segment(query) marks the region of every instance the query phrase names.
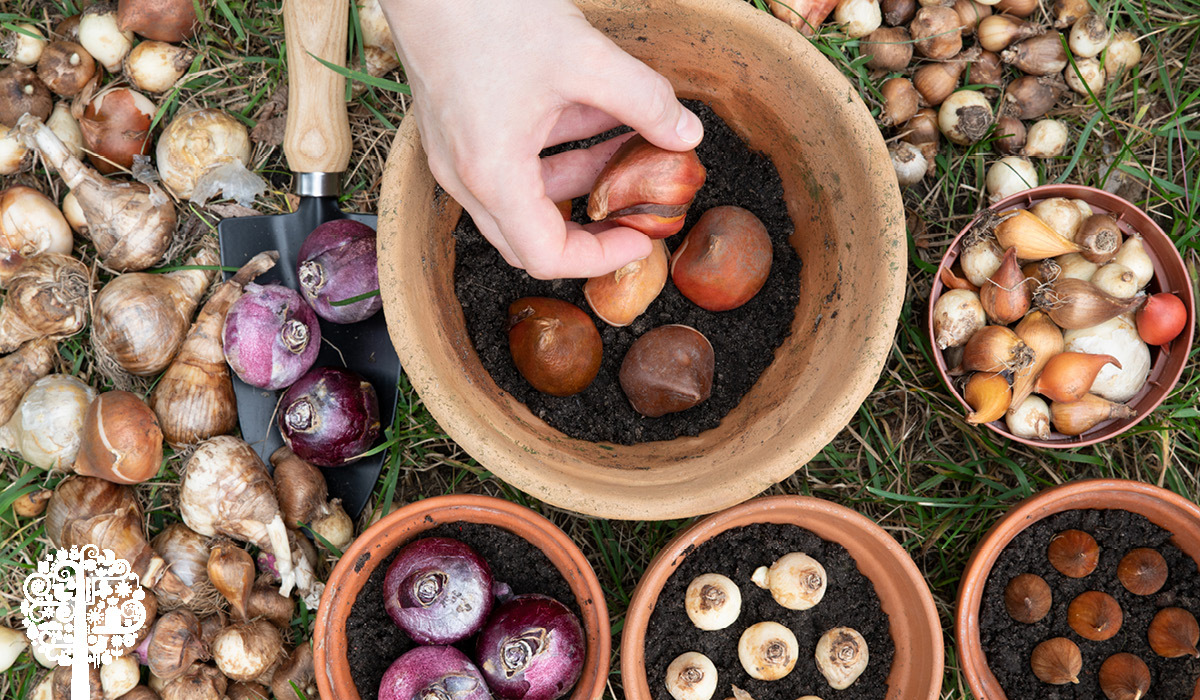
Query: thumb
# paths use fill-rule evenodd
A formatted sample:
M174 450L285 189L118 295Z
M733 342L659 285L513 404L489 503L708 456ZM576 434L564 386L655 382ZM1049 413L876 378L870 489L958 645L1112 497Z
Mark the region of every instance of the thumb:
M584 73L572 81L575 94L570 96L576 101L602 110L639 132L649 141L660 148L679 151L693 149L703 138L703 127L698 117L679 102L669 81L645 64L626 53L605 37L609 50L600 52L590 66L583 66Z

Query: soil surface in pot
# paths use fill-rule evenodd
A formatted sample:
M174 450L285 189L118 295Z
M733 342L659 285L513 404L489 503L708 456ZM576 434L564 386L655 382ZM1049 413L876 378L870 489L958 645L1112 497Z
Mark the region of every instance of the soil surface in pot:
M732 697L731 684L745 690L756 700L792 700L805 695L851 700L883 699L895 649L888 628L888 621L870 580L858 570L856 563L844 547L795 525L762 523L728 530L686 554L686 558L665 584L650 619L645 636L645 667L652 696L657 700L672 700L664 684L667 666L681 653L699 651L711 659L719 672L716 699ZM827 590L820 603L806 611L789 610L776 603L768 590L761 589L750 580L754 571L791 552L804 552L822 564L827 574ZM775 621L789 628L797 637L800 658L792 672L778 681L755 681L742 669L737 652L739 637L746 628L761 621ZM740 589L743 607L737 621L723 630L703 631L693 626L684 607L686 588L696 576L706 573L727 575ZM867 641L869 663L862 675L846 690L833 691L816 666L814 652L818 639L828 630L842 625L858 630Z
M554 598L563 603L582 620L579 606L566 581L544 553L525 539L502 528L486 524L460 522L444 524L421 533L416 539L431 537L451 537L468 544L490 565L495 581L509 584L514 594L541 593ZM392 620L384 608L383 585L387 570L402 547L398 548L385 559L378 563L352 607L346 628L348 661L357 690L362 700L377 700L379 685L385 672L395 659L416 645ZM476 638L472 636L456 646L474 660Z
M720 205L736 205L751 211L763 221L773 241L773 262L766 284L752 300L738 309L716 313L706 311L684 298L669 280L660 295L638 319L624 328L611 328L590 311L582 290L584 280L539 281L508 265L483 237L465 211L455 231L456 260L455 285L468 330L481 361L499 387L526 405L532 413L572 438L627 444L670 439L714 428L739 401L773 360L775 350L789 334L799 296L800 259L787 240L795 229L786 209L780 176L767 156L753 151L703 102L685 101L705 124L705 137L696 152L707 170L707 179L690 208L683 231L665 240L669 249L678 247L691 227L707 209ZM543 394L530 387L511 361L507 332L507 307L524 296L548 296L575 303L593 318L603 341L603 359L599 374L585 391L565 399ZM691 409L657 418L646 418L634 411L616 379L622 361L632 341L653 328L674 323L689 325L701 331L715 347L715 371L711 398ZM586 196L575 199L571 220L586 223ZM552 149L548 152L593 144L620 132L615 131L587 141Z
M1148 697L1164 700L1186 700L1192 697L1200 671L1200 660L1187 657L1168 659L1155 655L1147 640L1147 628L1159 608L1182 607L1200 616L1200 582L1195 561L1169 542L1171 534L1140 515L1124 510L1074 510L1042 519L1016 536L997 559L984 590L979 621L981 643L990 668L1010 700L1033 697L1046 700L1103 698L1096 676L1101 665L1110 655L1120 652L1133 653L1148 665L1152 676ZM1107 641L1090 641L1075 633L1067 622L1068 605L1080 592L1098 590L1113 596L1123 609L1123 622L1117 634ZM1038 643L1060 635L1078 644L1083 661L1078 684L1050 685L1039 681L1030 670L1030 655ZM1083 530L1095 538L1101 550L1098 565L1091 574L1077 580L1060 574L1049 562L1046 553L1051 539L1059 532L1071 529ZM1005 587L1011 579L1024 572L1042 576L1052 589L1052 607L1047 617L1030 625L1017 622L1008 615L1003 600ZM1129 550L1142 547L1159 550L1168 564L1169 574L1165 585L1155 594L1140 597L1127 591L1117 578L1118 563Z

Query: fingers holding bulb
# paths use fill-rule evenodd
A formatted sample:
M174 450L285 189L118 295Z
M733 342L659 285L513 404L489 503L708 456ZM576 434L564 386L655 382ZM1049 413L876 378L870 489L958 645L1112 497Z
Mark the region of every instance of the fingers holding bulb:
M726 576L711 573L698 576L689 584L685 596L685 608L689 618L698 629L709 631L728 628L738 618L741 608L741 594L736 584Z

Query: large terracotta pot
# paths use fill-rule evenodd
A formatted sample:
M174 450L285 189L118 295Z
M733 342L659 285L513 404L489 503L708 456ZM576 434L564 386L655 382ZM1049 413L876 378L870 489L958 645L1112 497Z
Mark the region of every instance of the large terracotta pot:
M644 650L647 625L664 585L690 551L729 529L760 523L792 524L806 529L826 540L842 545L854 559L860 571L872 582L889 621L889 631L895 647L886 700L938 700L942 683L944 649L941 625L928 584L905 549L876 523L848 508L813 497L777 496L755 499L713 515L682 532L654 557L632 595L621 640L621 674L627 700L651 700L652 696L645 669Z
M360 700L347 660L346 624L355 600L373 572L391 553L424 532L445 523L468 522L498 526L529 541L546 555L568 584L581 610L587 648L582 676L568 700L599 700L606 686L611 658L611 629L604 595L594 571L580 550L563 531L545 518L524 506L492 497L472 495L452 495L430 498L412 503L390 514L362 533L342 556L329 578L317 612L313 641L317 684L322 700Z
M781 174L789 213L797 227L790 240L803 262L800 299L791 328L772 365L718 427L693 437L629 446L574 440L551 428L497 386L477 357L453 288L454 250L452 233L462 209L434 185L414 121L403 120L385 171L379 214L379 274L389 331L409 378L442 428L488 470L537 498L568 509L609 518L664 519L707 513L745 500L796 471L843 429L875 384L890 349L904 293L906 254L904 214L890 161L875 123L851 85L809 42L784 23L738 0L579 0L589 20L624 49L670 78L680 97L704 99L752 148L768 153Z
M970 558L960 585L955 624L956 643L964 674L974 697L986 700L1008 700L990 667L981 646L979 617L984 588L994 565L1005 548L1021 532L1044 518L1069 510L1090 509L1121 509L1142 515L1156 525L1172 533L1171 542L1200 563L1200 506L1174 493L1152 485L1128 480L1094 479L1071 482L1051 488L1024 500L996 523L983 538Z
M1043 200L1056 197L1081 199L1090 204L1095 212L1113 214L1125 236L1136 234L1142 237L1144 246L1154 265L1155 276L1147 286L1147 293L1169 292L1178 296L1184 303L1187 313L1186 325L1179 337L1164 346L1151 348L1151 368L1145 387L1126 403L1138 412L1130 419L1105 421L1079 436L1068 436L1054 431L1047 440L1024 438L1011 433L1003 419L985 424L988 429L1009 439L1035 447L1072 448L1094 444L1123 433L1139 423L1158 407L1173 390L1182 375L1190 353L1195 323L1195 302L1191 281L1182 258L1171 239L1144 211L1121 197L1089 186L1051 183L1018 193L993 205L989 210L999 212L1014 209L1029 209ZM943 352L934 341L932 310L938 299L946 290L941 278L942 271L951 268L958 260L963 240L984 212L980 213L953 240L943 258L933 282L926 320L926 327L934 361L945 384L967 413L971 410L950 376Z

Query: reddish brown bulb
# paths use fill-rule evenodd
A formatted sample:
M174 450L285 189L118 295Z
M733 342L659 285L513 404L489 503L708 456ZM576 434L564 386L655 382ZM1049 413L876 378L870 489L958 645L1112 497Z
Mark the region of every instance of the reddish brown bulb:
M1165 560L1159 552L1153 549L1145 548L1136 548L1127 553L1118 564L1118 578L1128 591L1137 595L1151 595L1159 591L1166 581L1168 574L1168 568Z
M1072 578L1081 578L1091 573L1096 568L1099 557L1099 546L1092 536L1080 530L1067 530L1057 534L1050 542L1047 555L1050 562L1060 573Z
M1079 684L1078 676L1082 668L1081 652L1076 644L1067 638L1059 637L1044 641L1036 646L1032 653L1030 661L1032 670L1037 678L1043 682L1054 685Z
M1076 597L1068 606L1068 622L1072 629L1083 638L1093 641L1105 641L1115 636L1120 629L1123 621L1123 613L1119 604L1111 595L1098 591L1087 591Z
M1035 574L1025 573L1014 577L1009 583L1005 590L1004 600L1007 612L1016 621L1027 624L1032 624L1044 618L1048 613L1052 604L1052 592L1045 580Z
M1200 657L1200 653L1197 649L1197 644L1200 640L1200 626L1192 613L1182 608L1171 607L1160 610L1153 619L1148 629L1147 637L1150 645L1157 655L1167 658L1175 658L1185 656Z
M736 206L719 206L705 212L688 233L671 260L671 279L684 296L702 308L711 311L723 311L736 308L746 303L761 289L769 274L773 255L770 238L764 225L752 212Z
M1140 700L1146 697L1151 683L1151 677L1147 664L1137 656L1127 653L1118 653L1111 656L1102 663L1098 673L1098 680L1101 690L1109 700Z
M538 391L557 396L567 396L580 392L592 382L599 370L602 356L602 343L599 333L591 319L577 306L557 299L540 297L526 297L512 303L508 309L509 345L515 365L528 382Z
M707 399L711 394L715 360L712 344L698 331L685 325L667 325L651 330L637 339L626 354L619 373L621 387L636 411L647 417L656 417L690 408Z
M666 238L682 229L687 211L696 193L705 182L706 171L693 150L682 152L665 150L651 144L640 135L636 135L621 146L599 174L588 201L588 216L595 221L606 221L638 230L652 238Z

